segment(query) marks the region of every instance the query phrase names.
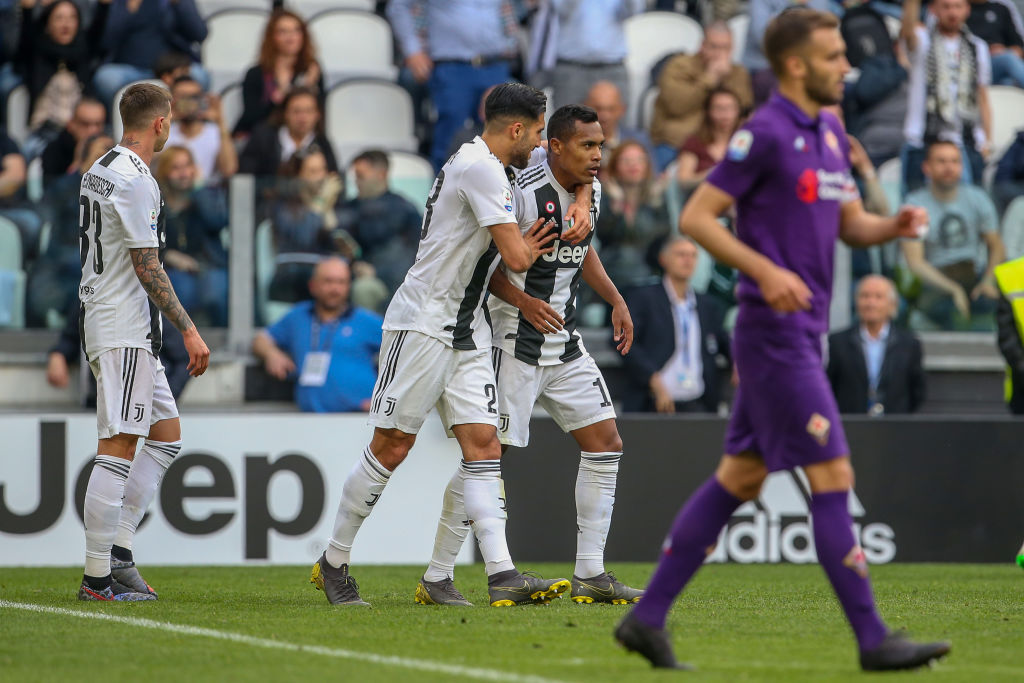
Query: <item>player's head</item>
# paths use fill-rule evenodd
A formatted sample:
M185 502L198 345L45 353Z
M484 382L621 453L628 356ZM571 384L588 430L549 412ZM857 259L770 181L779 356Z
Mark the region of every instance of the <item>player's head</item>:
M363 198L372 198L382 195L388 188L389 159L384 151L377 149L363 151L351 161L351 168L354 174L358 195Z
M152 152L158 152L163 149L169 135L172 116L170 92L164 87L149 83L136 83L125 89L119 104L119 109L125 134L131 132L154 136Z
M936 16L936 25L941 32L952 33L962 30L970 14L970 8L968 0L933 0L930 4L930 11Z
M922 165L922 170L934 188L945 191L955 188L960 183L962 176L962 156L959 148L952 142L940 140L932 143L928 146L925 159Z
M833 14L802 7L795 7L784 11L771 20L764 34L764 51L779 82L781 87L792 86L802 89L808 99L820 105L838 104L841 100L843 92L843 80L850 67L845 55L845 44L838 30L838 18Z
M527 85L509 82L498 85L487 97L485 103L485 133L498 134L509 142L509 165L518 168L525 168L528 164L531 153L539 146L544 128L544 115L546 107L546 97L542 91Z
M198 170L190 150L183 146L174 145L166 148L157 159L154 176L162 190L166 193L178 195L189 192L194 188L198 178Z
M349 266L346 261L338 257L331 257L322 260L315 266L312 276L308 284L311 295L318 308L331 312L341 312L348 304L351 282L351 274Z
M689 281L693 274L697 263L698 250L695 242L690 237L680 236L666 239L659 253L659 262L666 276L673 281Z
M888 322L895 317L898 306L898 298L895 287L889 279L883 276L874 274L865 276L859 281L856 289L855 300L857 315L862 324L870 325Z
M571 104L559 108L552 115L547 126L548 149L551 166L559 170L572 179L572 185L592 183L601 169L602 151L605 137L595 111L586 105Z
M81 155L78 160L78 167L81 172L88 170L96 160L101 157L115 145L114 139L105 133L101 132L87 137L81 147Z
M291 135L297 139L318 131L321 121L321 116L318 97L315 91L304 87L293 87L285 96L280 106L281 123L286 127Z

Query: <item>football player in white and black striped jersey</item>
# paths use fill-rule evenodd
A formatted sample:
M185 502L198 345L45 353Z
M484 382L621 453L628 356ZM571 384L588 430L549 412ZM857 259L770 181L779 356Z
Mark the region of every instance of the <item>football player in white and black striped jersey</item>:
M83 176L81 184L80 221L82 277L79 291L81 343L97 383L98 449L85 495L84 518L86 541L85 572L78 596L82 600L149 600L157 596L135 568L132 547L133 536L169 464L181 448L179 416L158 355L161 347L161 311L182 333L192 376L202 375L208 366L209 350L177 298L160 261L159 250L164 244L162 201L158 185L148 169L154 154L163 148L171 126L170 95L163 87L142 83L127 88L119 104L125 133L120 143L95 162ZM145 437L144 447L135 455L138 437Z
M493 330L492 353L498 395L499 437L504 447L528 445L529 424L534 405L540 403L564 431L571 433L582 450L576 487L578 537L571 597L575 602L628 604L639 600L643 592L625 585L604 570L604 548L610 524L622 443L617 430L614 411L603 376L576 332L576 294L582 279L613 307L612 319L619 350L625 355L632 344L633 326L625 302L606 273L593 246L591 232L574 244L558 239L552 252L541 257L525 273L499 267L489 284L492 295L487 304ZM593 186L591 223L596 225L601 186L596 178L601 162L604 136L595 111L583 105L567 105L555 111L548 124L548 159L523 171L516 179L514 197L520 229L527 229L539 219L553 220L559 233L566 207L575 201L575 192ZM458 523L459 510L446 510L439 527L431 569L451 567L466 532Z

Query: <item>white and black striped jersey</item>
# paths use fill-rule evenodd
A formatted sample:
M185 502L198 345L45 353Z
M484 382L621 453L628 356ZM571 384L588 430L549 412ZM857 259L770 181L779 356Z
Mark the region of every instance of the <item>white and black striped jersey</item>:
M158 355L162 342L161 315L138 280L128 250L135 248L162 248L165 242L163 204L158 184L143 160L131 150L118 145L97 160L83 176L80 191L80 227L82 276L79 291L81 306L80 328L82 345L89 360L112 348L144 348Z
M488 227L516 222L511 183L500 160L492 154L480 136L465 144L448 161L437 175L426 205L416 260L388 306L383 325L384 330L413 330L438 339L456 349L467 350L490 347L490 331L484 319L482 302L499 257Z
M494 296L488 298L488 309L493 331L493 346L499 346L523 362L535 365L553 365L577 359L587 353L577 332L576 295L582 276L583 261L590 248L594 229L577 245L563 244L556 240L554 251L541 257L524 273L505 272L511 283L531 296L546 301L564 320L564 328L556 334L543 334L523 318L518 309ZM539 165L530 167L518 175L513 190L518 222L524 233L541 216L555 221L559 233L564 232L563 218L575 198L557 182L546 160ZM600 182L594 179L590 222L596 227L601 193Z

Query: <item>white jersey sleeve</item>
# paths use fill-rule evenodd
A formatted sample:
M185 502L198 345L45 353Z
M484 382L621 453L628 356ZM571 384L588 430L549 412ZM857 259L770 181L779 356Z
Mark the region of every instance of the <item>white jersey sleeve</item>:
M158 228L158 219L160 208L160 193L155 179L149 175L138 175L131 178L116 194L113 199L114 209L124 227L124 245L130 249L136 248L159 247Z
M461 196L473 212L480 227L486 228L496 225L516 222L513 198L509 183L500 166L493 163L488 159L480 159L464 172L459 190Z

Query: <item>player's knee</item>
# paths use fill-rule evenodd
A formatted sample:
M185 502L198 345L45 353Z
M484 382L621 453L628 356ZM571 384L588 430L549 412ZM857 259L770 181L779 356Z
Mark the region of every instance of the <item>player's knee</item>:
M746 501L756 499L767 476L767 469L762 462L749 458L729 458L721 463L716 474L719 482L728 492L741 500Z
M468 462L487 460L499 460L503 452L501 444L495 432L490 438L481 438L475 439L463 444L463 457Z
M854 484L854 472L849 457L843 457L806 467L805 472L811 485L812 491L817 492L842 491L852 489Z
M97 453L129 460L134 459L138 436L130 434L117 434L113 436L99 441Z
M377 429L370 444L370 450L379 463L390 471L394 471L406 458L415 441L415 435L407 434L398 430L385 430Z

